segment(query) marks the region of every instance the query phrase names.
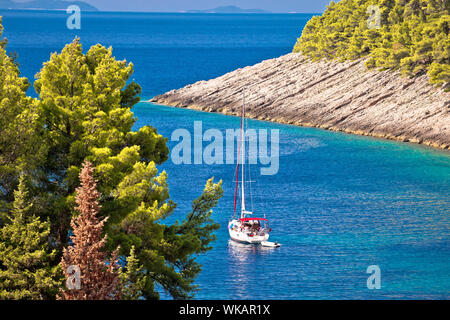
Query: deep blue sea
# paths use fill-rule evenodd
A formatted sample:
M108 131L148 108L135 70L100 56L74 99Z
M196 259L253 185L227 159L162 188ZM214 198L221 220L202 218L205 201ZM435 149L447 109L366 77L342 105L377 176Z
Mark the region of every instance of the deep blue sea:
M234 165L175 165L170 159L159 168L168 172L171 196L179 205L172 219L181 219L190 209L191 201L199 195L207 179L212 176L223 180L224 196L212 215L221 225L213 250L197 258L203 265L203 270L196 282L200 287L196 299L419 299L450 298L450 153L415 145L313 129L249 120L251 128L280 129L280 167L277 175L261 177L257 166L252 167L254 211L270 218L272 230L271 239L282 243L282 247L275 249L230 243L226 226L233 210ZM86 51L91 45L98 43L113 47L116 58L134 62L134 79L143 86L143 99L201 80L211 79L230 71L290 52L311 14L253 14L249 15L126 13L82 13L82 30L67 30L65 12L50 12L0 11L8 40L8 50L18 52L22 74L32 80L51 52L60 51L64 45L79 35ZM143 102L133 108L138 120L135 126L152 125L169 138L175 129L183 128L193 132L193 121L203 121L203 130L214 128L221 130L239 127L239 118L155 105ZM368 290L366 282L369 275L366 271L369 265L378 265L381 272L381 289ZM171 148L177 143L169 142Z

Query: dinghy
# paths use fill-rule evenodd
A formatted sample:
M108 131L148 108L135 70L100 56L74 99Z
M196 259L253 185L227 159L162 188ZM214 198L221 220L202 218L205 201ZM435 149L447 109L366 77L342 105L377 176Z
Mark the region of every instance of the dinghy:
M267 247L279 247L282 245L277 242L262 241L261 244L262 246Z

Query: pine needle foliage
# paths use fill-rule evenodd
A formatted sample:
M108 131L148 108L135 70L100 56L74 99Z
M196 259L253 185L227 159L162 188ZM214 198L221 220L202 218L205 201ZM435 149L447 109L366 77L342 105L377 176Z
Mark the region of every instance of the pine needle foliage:
M56 250L51 248L49 243L50 225L49 221L44 222L32 213L32 206L23 176L21 176L18 188L15 193L15 199L9 217L10 221L0 229L0 299L25 300L40 300L54 299L62 283L62 276L60 268L54 265Z
M313 17L306 25L294 48L293 52L301 52L314 60L325 59L351 60L366 57L366 67L372 68L400 70L403 74L411 77L422 74L427 73L432 84L448 88L450 81L450 2L446 0L343 0L337 3L331 1L323 15ZM380 24L373 23L378 15Z

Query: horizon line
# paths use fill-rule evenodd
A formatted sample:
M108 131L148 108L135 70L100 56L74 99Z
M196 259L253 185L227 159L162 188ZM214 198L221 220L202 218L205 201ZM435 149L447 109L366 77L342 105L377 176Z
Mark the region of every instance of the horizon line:
M191 11L195 11L195 9L190 10L170 11L149 11L127 10L99 10L101 9L93 10L85 10L81 9L82 12L90 12L95 13L93 12L114 13L165 13L188 14L221 14L226 15L224 14L235 15L257 15L280 14L322 14L322 12L301 12L293 11L289 12L285 11L281 12L273 12L269 11L263 12L235 12L231 13L215 12L188 12ZM67 9L54 9L32 8L27 9L25 8L0 8L0 10L7 11L64 11Z

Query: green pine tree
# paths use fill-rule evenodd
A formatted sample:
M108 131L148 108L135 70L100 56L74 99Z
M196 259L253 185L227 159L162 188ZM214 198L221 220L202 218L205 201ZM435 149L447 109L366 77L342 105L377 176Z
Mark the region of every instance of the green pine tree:
M0 227L6 222L5 213L10 209L10 205L14 199L14 191L18 183L19 172L25 171L30 177L35 171L36 164L40 163L42 156L46 149L46 145L40 142L39 117L38 107L36 100L26 96L26 92L30 86L29 80L21 76L17 65L6 52L6 40L1 40L3 29L0 16Z
M133 131L136 120L131 109L139 100L140 86L132 81L133 63L118 60L113 56L112 49L97 45L84 52L80 42L77 38L58 53L53 53L37 75L34 86L39 98L33 100L25 95L29 83L19 76L19 69L4 52L4 48L0 47L0 228L2 212L7 212L14 199L14 190L19 172L25 172L30 179L35 206L33 210L42 219L50 219L51 231L49 236L59 255L69 242L70 221L74 215L75 197L82 163L89 161L94 166L98 189L101 193L99 218L109 217L103 231L108 235L107 249L111 251L120 246L120 255L128 256L134 244L136 255L148 276L143 291L143 297L157 299L159 295L154 286L160 285L175 298L190 297L195 288L193 282L201 269L194 256L210 249L210 242L214 240L213 232L219 227L210 218L210 209L214 207L222 194L221 184L209 181L194 210L183 223L167 224L165 219L173 213L176 205L170 198L166 172L158 172L157 166L168 160L169 151L166 138L159 134L155 128L147 125Z
M413 76L428 73L430 83L450 89L450 2L446 0L342 0L337 3L331 2L324 13L320 16L313 17L306 25L294 48L294 52L300 52L314 60L325 58L330 60L334 59L345 60L367 57L366 66L370 68L375 68L401 70L404 75ZM371 23L377 19L379 23L376 28Z
M215 206L222 194L221 184L208 181L204 194L188 220L184 224L166 225L164 220L173 213L176 205L170 198L166 172L158 172L157 166L168 159L169 150L166 144L167 139L159 134L152 126L144 126L136 131L132 130L136 120L131 110L132 106L139 101L140 86L130 80L134 64L114 59L111 48L95 45L84 54L78 38L71 43L66 45L60 53L54 53L38 74L34 85L39 97L39 109L44 124L42 143L47 146L49 151L41 167L41 198L46 205L42 207L42 212L50 217L56 232L55 237L61 245L66 246L70 220L73 214L75 188L79 183L79 174L82 163L89 160L94 166L98 189L104 195L100 201L102 207L98 217L109 217L104 229L108 237L107 249L111 251L120 246L120 254L128 256L134 244L136 256L144 267L147 277L142 296L148 299L155 299L159 297L154 284L159 284L176 299L190 297L194 289L193 282L201 269L193 256L209 249L209 243L214 240L213 233L218 227L209 217L209 210Z
M15 198L10 216L10 222L3 226L0 230L0 299L31 299L35 300L46 299L54 299L62 282L60 268L54 265L56 250L50 250L49 243L50 226L49 222L43 222L32 213L32 204L29 204L28 195L23 176L21 176L18 189L15 193Z
M131 246L130 255L127 257L125 269L122 269L120 277L122 281L122 300L137 300L143 296L144 289L147 282L148 281L148 277L145 272L143 266L139 264L139 260L136 256L135 251L135 247Z

